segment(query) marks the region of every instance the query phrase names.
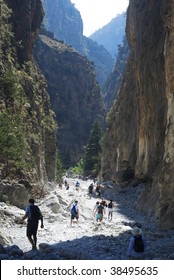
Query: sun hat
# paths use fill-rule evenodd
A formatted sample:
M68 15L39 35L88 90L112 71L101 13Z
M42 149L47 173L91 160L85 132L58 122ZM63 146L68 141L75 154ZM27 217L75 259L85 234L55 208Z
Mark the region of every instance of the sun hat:
M140 228L136 227L135 226L132 230L132 234L135 235L142 235L142 230Z

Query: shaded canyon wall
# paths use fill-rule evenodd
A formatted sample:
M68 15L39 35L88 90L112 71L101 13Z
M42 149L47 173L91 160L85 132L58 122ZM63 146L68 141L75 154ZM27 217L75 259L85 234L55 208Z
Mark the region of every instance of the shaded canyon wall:
M174 228L174 222L173 218L174 212L174 149L174 127L173 122L174 102L173 98L174 88L174 51L173 47L174 37L174 3L172 0L162 1L145 1L131 0L128 10L127 25L126 29L128 41L132 52L132 61L129 61L125 77L115 105L110 113L108 128L105 138L103 149L102 170L103 178L111 179L117 182L120 178L119 176L120 172L124 171L124 162L128 164L136 178L147 182L145 190L141 195L138 202L139 209L146 211L149 215L152 214L157 217L159 226L163 229L170 228ZM112 157L108 156L112 153ZM132 100L131 105L129 100ZM126 120L126 115L129 116Z

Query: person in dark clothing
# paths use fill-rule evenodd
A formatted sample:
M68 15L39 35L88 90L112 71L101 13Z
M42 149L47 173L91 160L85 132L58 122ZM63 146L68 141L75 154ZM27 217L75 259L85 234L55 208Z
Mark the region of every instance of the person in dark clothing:
M98 184L95 190L96 196L98 198L99 198L101 193L100 192L100 186Z
M144 260L145 258L145 251L147 244L142 232L142 229L138 228L139 227L135 227L132 230L132 234L134 235L130 238L128 250L128 258L132 260ZM143 244L143 247L140 247L138 251L136 246L135 248L135 240L136 238L140 239L140 238L142 239L141 244ZM140 241L138 241L138 246L140 246Z
M112 220L113 215L113 211L114 205L113 200L110 200L110 201L107 206L108 208L108 221L109 219Z
M26 209L25 211L25 215L22 217L21 222L22 224L26 218L27 220L27 227L26 234L30 243L31 243L33 251L37 249L37 232L38 228L39 220L41 220L41 228L45 227L44 226L43 221L43 216L38 206L34 205L34 199L30 198L29 200L29 204Z
M93 193L93 189L94 187L93 183L91 183L88 188L89 196L91 198Z

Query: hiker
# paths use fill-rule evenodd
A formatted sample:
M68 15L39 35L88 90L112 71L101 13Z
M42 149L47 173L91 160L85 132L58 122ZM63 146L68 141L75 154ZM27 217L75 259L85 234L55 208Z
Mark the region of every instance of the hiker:
M22 217L21 222L22 224L26 218L27 220L27 225L26 234L30 243L31 243L33 251L37 249L37 232L38 228L39 220L41 220L41 228L43 228L44 227L43 222L43 216L38 206L34 205L35 202L33 198L30 198L28 202L29 202L29 204L26 209L25 211L25 215Z
M113 215L113 211L114 205L113 200L110 200L110 201L107 206L108 208L108 220L110 220L111 222Z
M96 197L100 197L100 187L101 186L97 185L95 190L96 196Z
M77 181L75 185L75 189L78 191L79 191L80 185L81 184Z
M140 228L136 227L135 226L132 230L133 237L130 238L130 240L128 250L128 255L129 259L134 260L143 260L144 258L146 246L146 242L144 236L142 234L142 230Z
M74 218L76 219L76 223L78 224L79 214L79 210L78 201L76 200L71 206L71 216L70 225L72 225L72 220L73 222Z
M102 199L101 204L104 205L102 206L106 208L107 206L107 205L106 201Z
M97 222L99 218L98 213L96 210L97 209L99 205L99 201L97 201L95 205L93 210L95 218L96 218L96 220Z
M100 223L103 219L103 215L105 212L104 205L103 207L102 202L100 202L100 203L97 207L95 211L95 215L97 212L98 215L96 220L98 221L96 222L100 221Z
M66 178L64 182L65 188L68 184Z
M94 187L93 183L91 183L88 188L88 191L90 199L91 199L93 192L93 187Z

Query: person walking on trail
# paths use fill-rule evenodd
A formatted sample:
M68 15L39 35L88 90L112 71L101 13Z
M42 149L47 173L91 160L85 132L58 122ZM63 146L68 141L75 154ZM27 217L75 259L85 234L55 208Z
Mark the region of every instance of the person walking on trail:
M65 187L67 187L68 184L66 178L64 182Z
M128 250L128 258L132 260L143 260L145 257L146 242L141 229L137 227L134 227L132 230L133 237L130 238L130 240Z
M76 223L78 224L79 214L79 210L78 201L76 200L71 206L71 216L70 225L72 225L72 221L75 219L76 219Z
M96 222L100 221L100 223L103 219L103 214L105 214L105 210L103 204L102 206L102 202L100 202L100 203L97 207L95 211L95 215L97 212L98 215L96 220L98 221Z
M75 185L75 188L78 192L80 188L80 183L77 181Z
M95 191L97 199L99 196L100 198L100 193L101 195L100 191L100 187L101 186L97 185Z
M99 202L98 200L95 205L93 210L95 218L96 218L96 220L97 222L99 218L98 214L97 209L100 203Z
M108 206L108 220L110 220L111 221L113 217L113 211L114 205L113 200L110 200L110 201L107 206Z
M90 199L91 199L93 193L93 189L94 187L93 183L91 183L88 188L88 191Z
M22 224L26 218L27 220L27 225L26 234L30 243L31 243L33 251L37 249L37 234L39 222L40 219L41 221L41 228L45 227L44 226L43 221L43 216L41 212L39 207L36 205L34 205L35 202L33 198L30 198L28 202L29 202L29 204L26 209L25 211L25 215L22 217L21 222Z

